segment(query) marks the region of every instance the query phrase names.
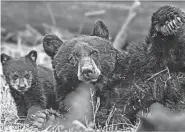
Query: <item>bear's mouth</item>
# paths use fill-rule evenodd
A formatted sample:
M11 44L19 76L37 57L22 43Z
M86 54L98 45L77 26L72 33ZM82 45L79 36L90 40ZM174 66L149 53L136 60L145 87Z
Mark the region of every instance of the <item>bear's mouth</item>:
M98 80L99 76L100 75L97 75L94 73L90 74L82 74L77 78L80 80L86 83L96 82Z
M174 35L179 33L180 29L182 29L185 22L185 18L184 14L177 9L176 8L168 7L162 7L165 9L162 9L155 13L152 20L152 24L154 28L154 31L152 36L154 37L158 34L156 33L160 33L165 36Z
M26 87L22 87L18 88L18 91L23 94L26 92Z
M174 34L178 33L179 29L182 28L182 27L184 23L182 22L180 17L175 17L175 19L171 20L169 20L165 21L165 24L159 27L159 31L165 36L173 35Z
M18 87L17 90L22 94L23 94L30 88L28 87L24 86L26 87Z

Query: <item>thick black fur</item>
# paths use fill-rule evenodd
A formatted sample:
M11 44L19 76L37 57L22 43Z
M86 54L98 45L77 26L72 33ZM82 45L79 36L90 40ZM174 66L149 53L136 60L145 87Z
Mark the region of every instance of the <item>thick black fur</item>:
M59 102L60 110L63 110L62 106L63 104L62 103L66 96L76 88L81 82L77 77L77 73L78 67L70 63L70 57L72 53L73 48L79 43L86 43L99 51L100 55L100 59L95 61L97 61L97 66L100 62L100 68L102 73L98 81L92 83L96 86L98 92L97 93L98 96L104 96L105 92L110 92L110 88L118 82L122 81L120 70L124 70L124 66L125 66L124 62L127 59L123 59L127 56L119 52L115 49L113 47L108 40L107 41L109 35L108 30L104 23L103 22L98 20L95 24L93 32L90 36L82 36L66 41L63 43L57 36L53 35L46 35L43 40L43 45L46 53L51 57L52 61L52 65L54 70L54 74L56 81L56 89L57 99ZM104 99L103 97L102 100Z
M185 80L185 72L184 74L185 66L185 13L181 10L177 8L169 6L163 6L153 13L151 20L151 26L149 31L149 35L142 41L134 42L129 44L127 48L129 64L128 70L125 82L124 84L131 85L127 88L131 89L134 88L134 90L130 90L130 98L126 100L131 104L127 107L132 109L128 113L128 118L134 117L134 116L139 110L143 110L147 108L155 102L159 102L164 105L174 109L180 108L184 108L184 105L180 103L185 101L183 97L185 93L185 86L184 88ZM154 76L156 73L160 73L158 75ZM134 91L136 92L136 94L133 94ZM123 98L125 96L123 93ZM179 106L176 104L181 104ZM134 106L136 108L131 108ZM164 70L164 72L160 72Z
M185 108L184 102L185 88L185 76L184 69L185 59L184 30L185 22L184 13L178 8L168 6L164 6L154 13L151 20L151 27L149 31L149 35L142 41L130 43L127 48L128 56L119 52L106 40L108 37L107 27L99 21L95 25L92 36L82 36L63 42L54 35L46 35L43 41L45 52L51 57L56 81L57 97L62 105L63 105L62 101L65 99L66 95L75 89L75 88L80 82L77 77L77 67L75 67L69 63L69 56L74 45L80 42L85 42L98 49L102 58L100 60L102 75L97 82L94 83L97 89L96 90L97 95L100 96L101 102L101 107L97 116L97 122L104 125L110 111L112 107L116 107L117 109L112 118L115 123L125 121L125 117L129 119L132 124L135 124L136 120L136 114L142 110L146 111L153 103L158 102L173 109L181 109ZM174 24L170 28L168 24ZM63 110L64 106L58 109Z
M17 58L13 58L3 53L1 55L1 61L3 68L3 72L5 76L7 83L9 84L10 92L16 104L17 109L19 118L20 117L27 117L27 120L33 114L38 111L46 108L50 108L57 109L56 99L54 89L54 81L52 73L52 70L49 69L38 65L36 64L37 52L32 50L29 54L23 57ZM10 80L9 76L10 72L22 71L22 72L26 70L32 71L33 77L31 86L28 90L23 93L22 93L15 89L10 85ZM34 61L31 57L32 54L35 58L35 60Z

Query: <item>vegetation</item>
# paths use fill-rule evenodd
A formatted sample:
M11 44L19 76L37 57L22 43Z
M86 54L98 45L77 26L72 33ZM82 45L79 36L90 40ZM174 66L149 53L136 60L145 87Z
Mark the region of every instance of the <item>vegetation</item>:
M184 3L180 2L146 2L142 2L137 14L132 21L133 22L128 22L127 18L132 2L7 2L3 1L5 2L1 2L2 6L2 10L1 37L1 52L6 53L14 57L18 57L26 54L30 51L34 49L38 52L38 57L37 62L41 65L51 68L50 58L45 54L42 45L42 39L44 35L48 33L55 34L65 41L65 40L81 34L90 34L93 24L96 19L101 19L105 22L109 29L111 33L111 40L114 41L119 30L125 22L127 23L126 36L123 45L128 42L136 40L141 38L147 35L149 29L151 14L161 6L166 4L175 6L185 10ZM1 120L0 125L0 131L22 132L29 131L39 131L32 127L24 125L18 123L17 111L13 100L9 92L9 89L4 80L4 77L1 69L0 71L1 79L0 92L0 109L1 107L0 116ZM116 127L114 127L120 123L116 124L112 124L105 128L95 130L97 131L118 131ZM77 122L77 125L84 130L89 131L94 131L91 127L91 123L89 126L85 126L79 122ZM127 126L123 131L134 131L137 126ZM96 114L97 109L95 109L93 114ZM57 129L63 129L62 127ZM106 119L109 120L110 117ZM0 69L2 68L0 65ZM109 115L113 114L114 112Z

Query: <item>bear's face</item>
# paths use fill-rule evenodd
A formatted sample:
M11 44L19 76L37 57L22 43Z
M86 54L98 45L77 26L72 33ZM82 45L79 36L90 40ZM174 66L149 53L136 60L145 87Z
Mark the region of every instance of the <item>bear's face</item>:
M100 58L99 60L100 55L99 50L91 46L87 43L83 42L85 43L77 43L74 47L71 54L70 55L70 63L74 65L75 67L77 64L78 69L77 74L78 79L81 81L88 83L88 82L92 82L97 81L97 80L101 73L101 71Z
M183 31L180 30L182 30L185 23L185 13L183 12L179 9L174 7L168 6L163 6L157 11L153 14L152 19L152 23L151 36L155 37L156 36L159 34L163 35L164 36L177 35Z
M109 76L115 69L115 68L117 61L117 50L113 48L113 47L107 39L109 34L107 28L102 21L98 20L95 24L93 31L93 33L89 36L82 36L74 38L70 40L68 40L63 43L57 36L53 35L46 35L43 40L43 46L45 50L46 54L50 56L52 60L52 65L54 70L55 78L58 82L59 83L71 79L71 81L79 80L86 83L92 82L96 82L97 80L103 76Z
M32 83L33 76L31 71L13 71L15 72L10 72L9 76L8 77L11 87L12 87L18 91L20 92L24 92L28 90L30 87Z
M179 70L180 71L184 71L185 62L184 61L184 41L185 33L184 35L185 29L185 12L184 12L178 8L169 6L163 6L157 10L153 15L151 19L151 24L150 33L149 37L152 45L149 49L157 58L156 60L160 60L163 61L164 65L168 66L170 71L175 71Z
M15 59L16 58L11 58L11 57L5 54L1 54L1 61L3 68L3 72L6 78L7 83L14 89L20 92L20 93L24 93L26 91L30 88L32 84L35 79L37 73L36 66L36 61L37 55L36 51L31 51L29 54L24 57L19 58Z

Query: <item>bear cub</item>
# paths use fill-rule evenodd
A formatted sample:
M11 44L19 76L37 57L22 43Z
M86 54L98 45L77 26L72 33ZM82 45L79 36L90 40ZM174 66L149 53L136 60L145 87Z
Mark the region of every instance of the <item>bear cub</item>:
M11 95L13 98L16 104L17 110L17 115L24 120L26 116L26 122L28 122L30 118L29 117L33 114L40 110L44 109L49 108L57 109L57 107L54 90L54 79L52 74L52 70L49 69L38 65L36 64L37 56L37 52L33 50L23 57L17 58L13 58L3 53L1 55L1 60L3 72L4 75L7 83L9 86Z

